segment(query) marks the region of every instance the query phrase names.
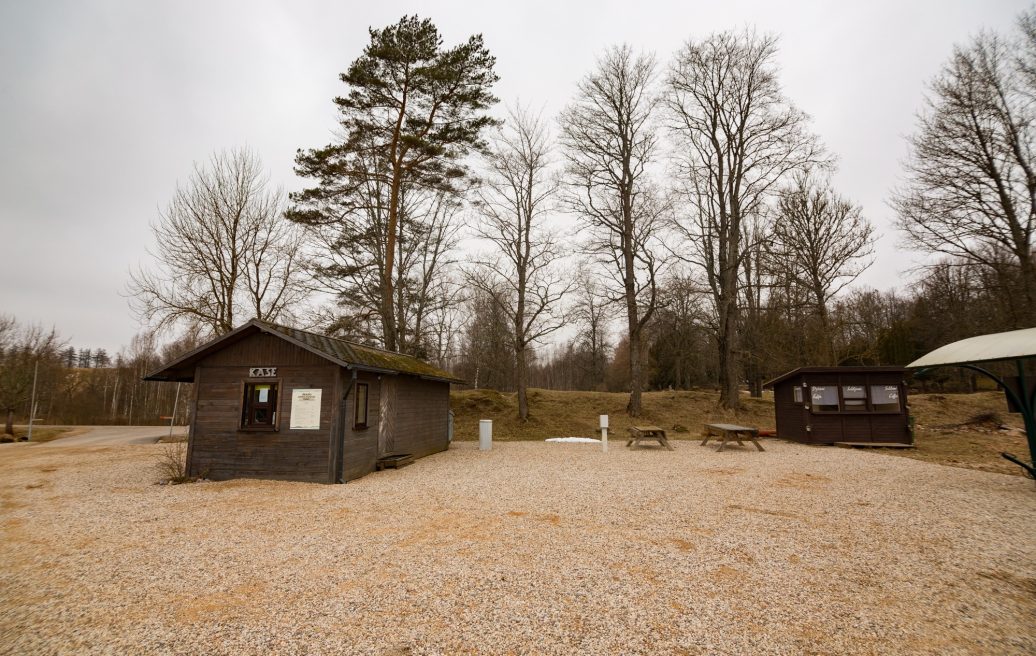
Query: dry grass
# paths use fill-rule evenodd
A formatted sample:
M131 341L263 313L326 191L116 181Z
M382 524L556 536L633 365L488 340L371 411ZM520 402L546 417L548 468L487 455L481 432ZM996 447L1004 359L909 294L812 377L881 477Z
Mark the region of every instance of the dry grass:
M456 440L477 439L479 419L492 419L494 441L541 440L550 437L574 436L597 437L598 415L610 415L609 437L624 440L629 426L636 424L654 424L670 430L676 439L696 439L703 424L717 421L738 422L769 430L775 427L772 393L760 399L744 398L744 409L737 413L718 409L718 394L707 390L646 392L643 399L644 415L633 421L625 413L628 395L623 393L573 392L532 389L530 393L530 420L524 423L517 420L517 395L489 390L468 390L451 393L451 405L454 412ZM953 466L1023 476L1023 470L999 456L1004 450L1028 459L1028 448L1019 415L1007 414L1004 396L998 392L981 392L973 394L919 394L908 397L916 421L916 450L881 450L888 454ZM996 415L1000 422L972 422L979 415ZM1003 431L999 427L1001 422L1009 428Z
M1013 453L1025 460L1029 460L1029 451L1020 414L1006 413L1006 402L1002 392L981 392L973 394L931 394L910 396L911 409L916 418L915 442L918 448L895 453L901 456L952 466L1015 475L1023 475L1023 469L999 456L1003 452Z
M717 408L717 393L702 390L646 392L643 397L643 415L635 420L626 415L627 393L560 391L533 389L529 391L530 411L529 422L518 421L516 394L485 390L468 390L451 393L451 406L455 414L455 433L461 439L477 439L479 419L493 419L493 440L542 440L550 437L569 436L596 437L600 415L607 414L610 418L609 436L613 439L625 438L628 426L650 424L657 425L674 433L677 439L698 437L704 423L735 420L772 429L774 425L772 397L760 399L744 398L745 409L736 413Z

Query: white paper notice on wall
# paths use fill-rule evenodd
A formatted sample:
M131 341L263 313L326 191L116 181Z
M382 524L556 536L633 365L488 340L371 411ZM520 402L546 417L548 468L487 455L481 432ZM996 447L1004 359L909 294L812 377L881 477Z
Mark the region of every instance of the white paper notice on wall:
M320 430L321 389L292 389L292 396L290 418L290 430Z

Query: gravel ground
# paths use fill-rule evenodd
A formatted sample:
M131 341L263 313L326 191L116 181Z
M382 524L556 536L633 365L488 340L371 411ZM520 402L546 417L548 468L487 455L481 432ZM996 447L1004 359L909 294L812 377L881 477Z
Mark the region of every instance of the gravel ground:
M608 455L591 445L504 443L482 454L475 443L462 443L401 470L380 472L343 487L255 480L159 487L153 464L162 446L40 448L24 444L0 445L0 653L337 654L659 654L1036 654L1036 488L1033 481L864 452L766 441L767 453L734 447L720 453L692 442L677 442L675 452L647 448L630 452L614 441Z

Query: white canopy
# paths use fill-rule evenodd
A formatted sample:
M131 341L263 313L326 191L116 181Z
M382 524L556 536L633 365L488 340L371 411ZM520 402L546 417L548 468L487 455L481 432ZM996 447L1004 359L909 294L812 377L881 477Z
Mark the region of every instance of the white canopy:
M921 368L945 365L964 364L1017 359L1036 356L1036 327L1018 330L979 336L958 341L941 347L907 365L908 368Z

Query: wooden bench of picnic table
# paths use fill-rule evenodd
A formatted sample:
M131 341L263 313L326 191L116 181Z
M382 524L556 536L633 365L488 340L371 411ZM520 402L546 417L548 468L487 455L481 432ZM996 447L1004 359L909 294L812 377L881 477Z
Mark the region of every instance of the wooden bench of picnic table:
M705 424L703 431L704 439L700 445L704 446L708 443L710 439L716 438L720 439L720 445L716 452L723 451L728 441L732 440L736 441L739 445L744 446L743 440L749 440L756 446L759 451L766 451L758 441L758 429L754 428L730 424Z
M639 446L641 440L657 440L660 445L671 451L675 449L669 443L666 436L666 431L660 427L656 426L633 426L629 428L630 437L627 442L627 447L634 447Z

